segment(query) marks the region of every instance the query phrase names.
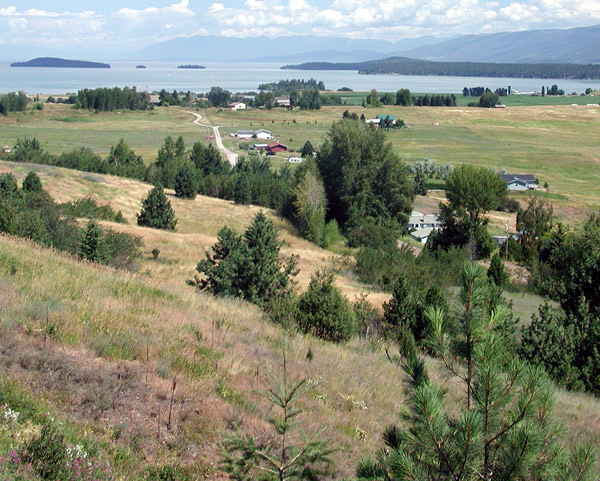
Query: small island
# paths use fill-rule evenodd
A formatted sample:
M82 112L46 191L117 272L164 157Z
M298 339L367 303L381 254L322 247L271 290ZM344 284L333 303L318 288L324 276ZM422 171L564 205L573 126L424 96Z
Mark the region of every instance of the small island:
M26 62L16 62L9 65L12 67L31 67L54 68L111 68L110 64L95 62L76 60L72 60L50 57L44 57L40 58L36 58Z
M181 65L176 68L180 69L205 69L205 66L199 65L195 65L192 64L188 65Z
M145 69L148 68L144 65L138 65L137 64L136 69Z

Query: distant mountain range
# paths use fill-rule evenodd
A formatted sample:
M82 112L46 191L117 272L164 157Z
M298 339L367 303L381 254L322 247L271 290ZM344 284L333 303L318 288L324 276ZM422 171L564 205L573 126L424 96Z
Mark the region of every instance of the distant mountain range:
M134 60L202 60L202 62L227 62L231 61L246 62L262 61L267 62L297 62L321 60L334 61L361 61L388 56L398 51L421 47L442 40L435 37L423 37L415 39L405 39L394 42L382 40L308 36L292 36L273 39L264 36L258 37L243 37L192 36L192 37L171 39L128 54L126 58Z
M80 47L71 51L52 51L25 46L0 45L0 59L9 60L46 56L59 57L76 57L89 60L103 59L140 61L247 62L298 63L307 62L360 62L394 56L399 56L425 60L465 62L530 63L600 63L600 25L589 27L500 33L484 35L467 35L448 38L430 36L394 41L367 39L354 39L334 37L302 36L298 35L273 39L268 37L238 37L196 36L176 38L148 46L136 51L114 53L108 49Z
M420 59L440 61L479 62L520 63L600 63L600 25L590 27L576 28L565 30L538 30L518 32L500 33L485 35L467 35L437 43L418 47L401 52L403 56Z

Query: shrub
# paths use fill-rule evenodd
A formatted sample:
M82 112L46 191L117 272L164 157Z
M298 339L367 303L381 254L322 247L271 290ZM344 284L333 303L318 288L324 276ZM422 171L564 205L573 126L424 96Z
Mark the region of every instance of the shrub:
M334 284L334 277L332 272L324 271L317 271L312 277L308 289L298 299L298 324L301 330L326 340L337 342L343 342L349 340L356 332L357 328L355 315L349 303Z

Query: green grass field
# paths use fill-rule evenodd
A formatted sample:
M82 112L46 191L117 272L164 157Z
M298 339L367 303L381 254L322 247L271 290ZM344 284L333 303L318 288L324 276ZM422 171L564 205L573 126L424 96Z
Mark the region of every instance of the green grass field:
M596 129L600 114L600 107L560 105L530 105L495 109L431 107L382 107L374 109L359 107L326 107L317 111L261 110L233 111L226 109L209 109L201 112L210 125L220 125L225 144L228 148L239 149L239 142L228 135L239 129L265 128L272 131L278 140L297 153L308 139L316 147L324 140L331 124L340 119L345 109L370 118L379 115L394 115L407 123L409 129L388 131L388 137L399 156L408 163L426 158L434 162L455 164L463 162L520 173L532 173L549 186L549 191L542 194L556 205L556 212L567 223L579 221L592 211L600 208L600 129ZM0 117L0 143L11 145L20 137L37 137L50 152L57 153L85 145L104 156L121 137L149 162L155 159L158 150L167 135L183 135L189 148L194 141L207 142L208 129L192 124L193 116L181 108L158 108L149 112L116 112L98 113L77 111L66 105L47 105L44 110ZM276 169L284 165L289 154L283 153L271 159ZM550 97L530 97L530 99L555 99Z

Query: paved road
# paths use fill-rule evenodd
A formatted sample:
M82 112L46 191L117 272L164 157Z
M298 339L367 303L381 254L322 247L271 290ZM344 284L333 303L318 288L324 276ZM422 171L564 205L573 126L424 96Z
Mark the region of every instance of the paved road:
M193 123L200 126L208 127L212 128L214 135L216 144L219 151L223 152L231 166L235 166L238 160L238 155L225 147L223 143L221 135L219 130L220 126L211 126L207 124L202 123L202 115L191 111L186 111L196 117Z

